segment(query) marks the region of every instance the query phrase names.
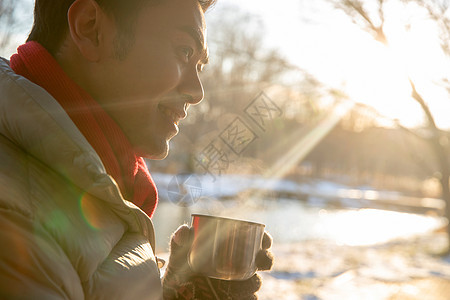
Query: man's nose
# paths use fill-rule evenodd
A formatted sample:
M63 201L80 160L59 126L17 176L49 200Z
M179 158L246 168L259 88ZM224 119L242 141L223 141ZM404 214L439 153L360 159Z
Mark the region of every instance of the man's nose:
M180 84L179 88L179 92L181 93L189 96L187 102L194 105L197 104L202 101L202 100L204 96L204 92L202 84L197 71L196 70L188 73L184 76L183 80Z

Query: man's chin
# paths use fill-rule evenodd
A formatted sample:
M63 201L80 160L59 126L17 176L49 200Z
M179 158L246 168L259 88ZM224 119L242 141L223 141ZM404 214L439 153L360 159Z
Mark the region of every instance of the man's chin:
M167 143L163 143L163 145L160 145L156 147L155 146L151 147L141 147L137 150L137 154L142 157L154 160L161 160L167 157L167 156L169 152L169 148L168 141Z
M168 154L168 150L166 153L158 155L152 155L147 157L148 159L155 160L162 160L166 158Z

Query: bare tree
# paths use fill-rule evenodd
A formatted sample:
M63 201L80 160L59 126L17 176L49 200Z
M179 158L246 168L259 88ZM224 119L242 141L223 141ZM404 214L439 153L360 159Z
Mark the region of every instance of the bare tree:
M431 20L432 20L438 25L440 36L441 47L444 52L450 57L450 18L449 14L450 10L450 2L447 0L401 0L407 4L410 3L414 3L418 5L426 10Z
M436 124L435 119L426 101L417 89L413 79L409 78L410 83L412 90L411 98L419 104L425 116L428 132L426 136L421 137L426 139L432 150L438 166L439 178L442 190L442 197L446 204L446 217L450 220L450 190L449 186L450 172L450 168L447 153L448 143L445 143L446 137L445 132L439 129ZM338 9L342 11L356 24L373 36L373 38L389 47L389 41L385 33L385 17L386 5L388 1L384 0L363 1L359 0L325 0L332 4ZM435 22L440 31L440 36L441 46L445 54L450 55L450 26L449 9L450 3L446 0L398 0L407 5L415 4L424 9L428 14L431 20ZM442 82L447 85L447 89L450 93L450 87L448 79L443 78ZM450 221L446 229L450 244ZM369 9L366 4L369 3L375 6Z

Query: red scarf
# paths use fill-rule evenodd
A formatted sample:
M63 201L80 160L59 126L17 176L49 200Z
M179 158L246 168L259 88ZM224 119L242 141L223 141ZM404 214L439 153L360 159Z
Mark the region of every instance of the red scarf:
M123 195L142 209L151 217L157 205L157 191L143 158L136 156L129 141L120 128L115 122L89 94L68 77L56 61L46 49L36 42L28 42L17 49L17 53L12 56L10 62L11 67L16 73L25 77L34 83L42 87L54 97L64 109L100 157L108 173L116 180Z

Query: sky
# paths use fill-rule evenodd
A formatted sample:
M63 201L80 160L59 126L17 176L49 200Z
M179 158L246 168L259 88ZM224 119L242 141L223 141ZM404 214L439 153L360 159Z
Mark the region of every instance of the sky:
M265 23L267 43L272 47L276 47L294 64L306 70L331 87L345 90L352 100L372 106L388 119L398 119L404 126L416 126L422 124L423 116L420 106L410 99L411 88L408 80L410 76L416 83L416 87L428 102L436 118L437 124L442 128L450 129L450 119L447 115L450 110L449 94L436 87L436 82L448 76L450 64L448 58L444 57L439 47L435 29L417 12L394 6L389 7L392 22L386 22L386 33L391 39L391 49L387 49L350 21L346 15L321 1L293 0L274 1L266 0L222 0L217 3L217 10L226 5L235 5L260 17ZM405 24L413 21L409 31L405 33Z
M412 13L414 23L409 27L409 31L405 33L404 24L411 21L411 12L395 6L390 8L394 22L387 23L386 31L393 47L389 49L376 42L366 33L350 22L347 17L322 1L294 0L275 1L271 0L219 0L216 5L207 15L207 19L215 14L219 14L222 8L230 5L259 17L263 22L265 30L265 41L268 46L276 48L293 64L311 73L320 81L333 88L344 90L353 101L370 105L388 119L398 119L406 126L419 126L423 119L421 109L410 97L411 90L408 80L408 76L414 79L418 90L428 102L435 116L437 124L442 128L450 129L450 119L447 115L450 110L449 95L436 86L436 82L445 77L449 78L448 71L450 64L449 59L442 55L437 42L435 29L417 13ZM21 16L23 20L22 31L16 38L16 45L25 40L32 23L32 0L24 0L30 9L25 9ZM14 52L15 46L0 54L8 57ZM215 33L209 32L210 37Z

